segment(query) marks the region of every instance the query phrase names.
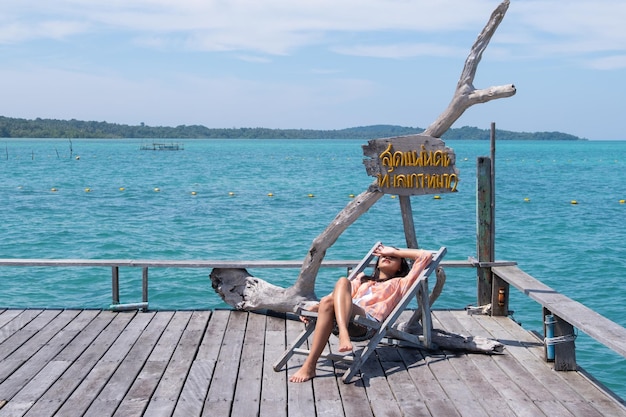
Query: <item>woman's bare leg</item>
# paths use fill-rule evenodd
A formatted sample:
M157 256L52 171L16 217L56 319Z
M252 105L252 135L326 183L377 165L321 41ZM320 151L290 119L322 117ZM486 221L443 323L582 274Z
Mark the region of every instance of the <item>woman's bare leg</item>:
M312 343L309 354L305 360L301 368L288 379L292 382L303 382L315 377L315 373L317 361L321 355L329 339L333 326L335 317L334 308L334 297L332 294L325 297L320 301L317 320Z
M339 352L347 352L352 351L353 348L348 330L348 326L353 315L355 307L352 302L351 291L351 282L345 278L342 278L337 281L333 292L334 296L334 303L335 317L339 333Z
M301 368L289 378L291 382L304 382L316 376L315 372L317 361L321 355L330 337L335 321L339 330L339 352L351 352L353 348L348 331L348 325L352 317L356 314L365 314L365 312L361 307L353 305L351 294L351 282L345 278L340 278L336 283L334 291L330 295L325 297L320 301L316 326L310 351Z

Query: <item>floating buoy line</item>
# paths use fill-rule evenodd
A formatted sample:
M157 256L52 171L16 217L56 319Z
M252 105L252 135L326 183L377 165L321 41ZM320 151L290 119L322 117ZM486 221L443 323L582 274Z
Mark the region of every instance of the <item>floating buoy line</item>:
M90 187L84 187L83 190L86 193L97 194L97 191ZM311 199L316 198L316 194L312 193L306 193L301 196ZM572 206L577 205L581 205L579 201L575 199L572 199L567 202ZM52 193L58 193L62 190L58 187L52 187L48 190ZM197 196L201 193L195 190L192 190L187 193L192 196ZM229 197L234 197L238 195L237 193L231 191L224 194ZM432 196L432 199L437 200L443 200L442 196L437 194ZM160 187L153 187L152 190L155 193L159 193L162 191ZM525 203L529 203L532 201L530 197L525 197L521 200ZM616 202L621 205L626 205L626 199L620 199ZM350 193L345 196L350 199L354 199L357 195ZM271 198L276 196L273 192L269 192L265 195ZM128 191L126 187L117 187L120 192ZM397 195L390 194L389 199L396 199ZM21 185L16 187L19 190L24 190L24 186Z

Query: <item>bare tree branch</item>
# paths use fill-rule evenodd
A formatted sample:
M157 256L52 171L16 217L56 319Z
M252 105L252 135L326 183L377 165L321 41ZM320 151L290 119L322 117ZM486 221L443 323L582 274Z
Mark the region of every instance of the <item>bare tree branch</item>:
M305 259L295 286L301 291L308 294L314 294L314 286L316 277L327 249L334 244L341 234L376 202L384 195L380 192L365 191L355 198L344 208L318 237L313 242Z
M475 104L488 102L495 99L509 97L515 94L516 90L514 85L499 86L481 90L476 90L473 84L478 65L482 59L482 55L503 18L510 4L510 0L504 0L494 11L485 27L476 40L467 58L454 95L451 102L446 109L422 134L440 138L464 112L468 108Z
M371 187L349 203L313 242L306 256L297 280L293 286L285 289L270 285L257 278L253 277L244 270L215 270L210 274L214 287L230 305L243 309L268 308L278 311L293 311L307 302L315 299L315 280L324 257L328 248L333 245L342 233L384 195ZM477 68L483 53L509 7L509 0L504 0L494 11L485 27L476 40L467 58L453 98L447 108L422 134L440 138L464 112L468 108L472 105L514 95L516 91L514 85L499 86L482 89L475 89L473 83ZM435 301L445 280L445 275L442 270L437 276L443 278L431 295L431 304Z

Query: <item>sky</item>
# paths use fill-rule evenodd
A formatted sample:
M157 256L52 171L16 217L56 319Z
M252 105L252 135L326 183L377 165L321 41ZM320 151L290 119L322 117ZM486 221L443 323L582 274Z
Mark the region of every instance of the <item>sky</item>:
M69 119L152 126L204 125L210 128L260 127L286 129L334 129L381 124L426 128L448 107L471 47L500 0L32 0L3 0L0 6L0 113L1 117ZM481 59L473 85L477 88L514 84L518 92L514 96L472 106L453 125L488 129L493 121L498 129L527 132L558 131L593 140L626 140L622 112L626 82L626 3L622 0L514 0Z

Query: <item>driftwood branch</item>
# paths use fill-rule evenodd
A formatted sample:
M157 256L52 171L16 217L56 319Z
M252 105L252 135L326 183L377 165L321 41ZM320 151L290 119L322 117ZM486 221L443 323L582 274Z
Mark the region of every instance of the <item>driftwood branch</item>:
M504 345L496 340L486 338L479 336L467 336L449 332L439 329L433 329L432 334L432 340L434 344L441 348L449 350L458 350L466 352L487 353L503 353L504 349Z
M280 311L295 311L308 303L316 300L315 289L315 280L326 252L336 241L342 233L381 198L384 194L371 187L351 201L313 242L305 258L299 275L294 285L288 288L277 287L251 275L245 270L224 270L216 269L212 271L211 278L215 289L227 303L237 308L249 310L264 308ZM493 12L487 24L476 40L467 58L453 98L448 107L422 134L440 138L464 112L472 105L514 95L515 89L514 85L492 87L484 89L475 89L473 83L477 68L483 53L509 7L509 0L505 0ZM430 297L431 305L439 294L446 277L442 270L438 275L438 283Z
M475 104L482 103L495 99L515 95L515 89L513 85L476 90L472 84L483 53L509 7L509 0L504 0L492 14L487 24L476 40L467 58L453 98L447 109L422 134L435 137L441 137L463 113L466 109ZM319 236L313 242L296 283L302 291L310 291L314 286L314 280L327 249L334 244L341 233L345 230L376 202L383 195L379 191L368 190L358 196L358 201L351 202ZM362 210L356 210L363 201Z
M230 268L214 268L210 275L214 289L225 302L239 310L253 310L270 309L275 311L286 312L295 311L293 306L299 306L306 308L315 298L314 294L301 293L296 286L285 288L279 287L251 275L246 269Z
M478 65L482 59L482 55L503 18L510 4L509 0L505 0L493 12L487 24L476 40L467 58L453 97L446 110L422 133L434 137L441 137L466 110L474 104L483 103L496 99L513 96L516 92L515 85L497 86L479 90L475 89L473 84Z
M303 263L298 279L294 285L301 293L314 294L314 285L316 277L327 249L334 244L341 234L363 214L371 208L384 194L380 192L375 192L365 191L353 199L335 218L330 224L313 242Z

